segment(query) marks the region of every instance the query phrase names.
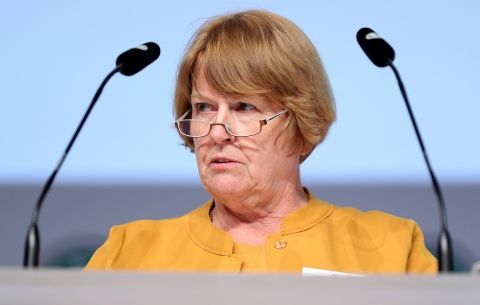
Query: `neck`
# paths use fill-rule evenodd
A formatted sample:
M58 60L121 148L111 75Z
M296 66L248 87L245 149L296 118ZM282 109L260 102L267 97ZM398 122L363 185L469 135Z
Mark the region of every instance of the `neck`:
M302 207L308 202L308 198L301 187L291 191L285 190L279 194L278 193L264 201L258 202L255 204L234 204L230 202L222 202L215 200L215 206L211 214L213 223L217 227L230 233L235 242L240 243L259 245L264 244L268 235L280 232L282 220L288 214ZM242 206L243 208L238 211L228 207L237 207Z

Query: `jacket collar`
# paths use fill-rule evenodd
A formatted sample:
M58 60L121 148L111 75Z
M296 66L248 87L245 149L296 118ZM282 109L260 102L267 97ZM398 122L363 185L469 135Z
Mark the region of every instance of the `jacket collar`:
M222 255L226 255L230 256L233 252L233 247L234 243L232 237L226 232L215 227L212 223L210 219L209 213L213 203L213 199L210 200L202 205L190 213L190 217L188 225L188 232L193 241L200 247L207 251Z
M208 201L190 213L189 217L188 230L189 235L194 242L200 247L207 251L220 255L232 256L233 250L234 242L230 234L217 228L212 224L209 216L209 212L213 203L213 198ZM304 231L314 226L330 216L333 210L333 206L331 204L321 200L311 194L307 191L310 197L308 204L297 210L287 215L282 221L280 235L286 235Z

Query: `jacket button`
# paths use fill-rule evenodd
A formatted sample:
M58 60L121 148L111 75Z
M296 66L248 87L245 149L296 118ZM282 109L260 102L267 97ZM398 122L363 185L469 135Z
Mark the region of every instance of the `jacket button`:
M283 240L276 240L274 244L275 249L280 250L284 249L287 245L288 242Z

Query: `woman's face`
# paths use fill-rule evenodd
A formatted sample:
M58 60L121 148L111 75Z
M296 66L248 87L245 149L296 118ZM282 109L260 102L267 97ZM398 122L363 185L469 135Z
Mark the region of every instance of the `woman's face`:
M276 194L281 194L287 187L299 182L299 155L287 153L289 140L282 134L285 118L285 114L263 126L259 134L247 137L237 137L230 135L222 125L213 125L208 136L194 139L194 144L198 169L203 184L208 192L217 200L248 204L252 202L261 202ZM222 95L209 86L201 70L191 97L192 118L203 119L217 123L227 123L235 129L237 123L244 118L259 120L264 119L284 109L259 97L237 98ZM241 212L242 206L228 206L233 209Z

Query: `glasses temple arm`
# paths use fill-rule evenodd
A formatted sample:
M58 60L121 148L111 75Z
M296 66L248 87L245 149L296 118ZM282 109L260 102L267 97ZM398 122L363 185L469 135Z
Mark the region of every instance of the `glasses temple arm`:
M264 125L278 117L282 115L288 111L288 109L284 109L284 110L270 117L263 120L261 120L262 124Z
M181 117L176 120L177 121L179 121L185 119L185 118L191 111L191 109L190 109L185 113L181 116Z

